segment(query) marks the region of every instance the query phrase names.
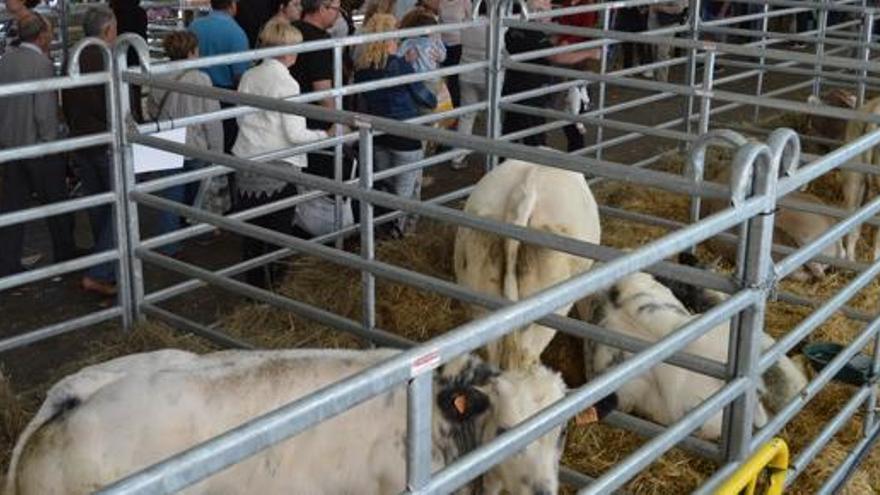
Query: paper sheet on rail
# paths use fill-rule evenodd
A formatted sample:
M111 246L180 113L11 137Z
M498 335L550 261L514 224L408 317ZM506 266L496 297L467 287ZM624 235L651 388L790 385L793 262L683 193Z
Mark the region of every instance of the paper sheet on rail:
M150 147L137 144L132 144L134 167L135 173L142 173L155 171L170 170L183 168L184 158L183 156L167 152ZM150 136L182 144L186 143L186 127L151 134Z

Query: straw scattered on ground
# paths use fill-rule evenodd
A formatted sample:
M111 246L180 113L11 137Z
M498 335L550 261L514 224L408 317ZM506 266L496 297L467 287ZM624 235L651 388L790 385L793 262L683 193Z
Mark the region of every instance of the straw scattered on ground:
M469 319L463 305L432 293L381 280L377 284L377 327L419 341L444 333ZM264 304L244 304L222 321L224 331L262 347L273 348L298 346L357 347L362 345L358 339ZM360 273L309 257L297 257L289 262L289 277L278 292L356 321L361 318ZM423 221L417 235L398 241L379 242L376 259L451 281L453 228ZM563 463L596 477L644 444L645 440L631 433L602 424L571 428ZM717 468L714 464L675 448L628 483L625 490L635 494L675 494L690 492ZM198 338L182 334L151 322L130 335L112 335L93 342L93 353L88 362L72 363L59 370L57 379L81 366L129 353L172 346L203 353L215 348ZM684 222L687 218L688 198L679 195L607 182L594 190L601 203ZM855 388L835 383L824 389L782 433L796 455L851 396ZM0 468L5 468L12 443L40 402L44 390L34 390L16 395L0 376ZM787 494L812 494L859 439L862 417L861 413L836 436ZM664 235L668 230L605 217L603 221L603 244L624 248L636 248ZM575 386L583 362L579 343L570 337L559 336L544 356L549 365L562 368L567 380ZM767 332L779 338L807 316L808 308L772 301L767 312ZM782 281L781 289L824 301L851 279L851 273L833 273L823 281L811 283ZM861 495L880 492L880 452L876 449L850 481L846 493ZM807 340L850 341L862 326L837 313ZM875 282L849 304L865 311L874 311L880 292L880 282ZM663 169L679 171L682 160L669 159L658 165ZM711 262L715 256L711 251L701 248L698 255ZM710 155L710 161L725 157Z

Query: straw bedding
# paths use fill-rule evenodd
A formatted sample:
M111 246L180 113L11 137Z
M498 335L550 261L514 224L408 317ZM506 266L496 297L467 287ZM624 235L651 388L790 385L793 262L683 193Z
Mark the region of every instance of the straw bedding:
M380 328L420 341L445 332L469 319L463 305L431 293L380 280L377 284L377 323ZM360 347L358 339L262 304L243 305L223 319L224 327L229 333L268 348L299 346ZM292 259L289 278L279 292L356 320L361 317L360 274L307 256ZM453 228L423 221L416 236L377 244L377 259L426 274L452 281L452 250ZM563 463L596 477L645 443L633 434L601 424L571 428ZM637 494L687 493L699 485L717 466L675 448L628 483L626 491ZM85 365L128 353L172 346L204 353L214 347L195 337L182 335L158 324L146 324L131 336L112 335L92 343L93 351L90 361L71 364L58 371L58 378ZM665 192L610 183L594 188L601 203L672 219L686 220L688 199ZM840 409L852 393L854 388L834 383L821 392L782 434L795 454L815 436L823 424ZM0 374L0 469L5 469L14 440L38 405L44 389L15 394ZM840 432L787 494L812 494L858 440L862 413ZM571 387L583 383L583 359L578 341L561 334L544 354L545 362L561 370ZM605 217L603 221L603 244L634 249L664 234L666 230ZM767 312L767 331L777 337L787 332L806 316L809 309L772 301ZM826 280L816 283L781 282L784 290L824 300L848 282L850 273L832 273ZM865 494L880 492L880 453L876 449L849 483L846 493ZM808 339L847 343L859 330L861 326L837 314ZM864 311L873 311L880 292L880 282L875 282L849 304ZM830 177L810 186L814 193L834 190L834 185L822 184ZM673 171L681 167L680 160L668 159L658 166ZM711 252L701 249L698 254L707 261L714 259ZM717 153L709 156L711 161L724 158Z

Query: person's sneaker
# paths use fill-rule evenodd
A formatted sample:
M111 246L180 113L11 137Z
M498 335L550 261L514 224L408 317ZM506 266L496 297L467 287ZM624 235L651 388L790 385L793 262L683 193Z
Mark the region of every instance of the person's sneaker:
M44 256L40 253L34 253L36 254L29 255L22 257L20 261L21 265L24 269L29 269L33 268L42 258Z
M106 297L115 296L117 293L116 285L86 276L81 279L81 285L82 289L89 292L93 292Z

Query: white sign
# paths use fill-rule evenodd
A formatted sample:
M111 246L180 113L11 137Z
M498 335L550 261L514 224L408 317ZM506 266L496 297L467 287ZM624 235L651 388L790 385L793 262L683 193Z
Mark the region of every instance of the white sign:
M133 144L132 148L135 174L141 173L157 171L179 169L183 168L184 156L164 151L151 147L137 144ZM150 136L182 144L186 143L186 127L175 129L153 134Z

